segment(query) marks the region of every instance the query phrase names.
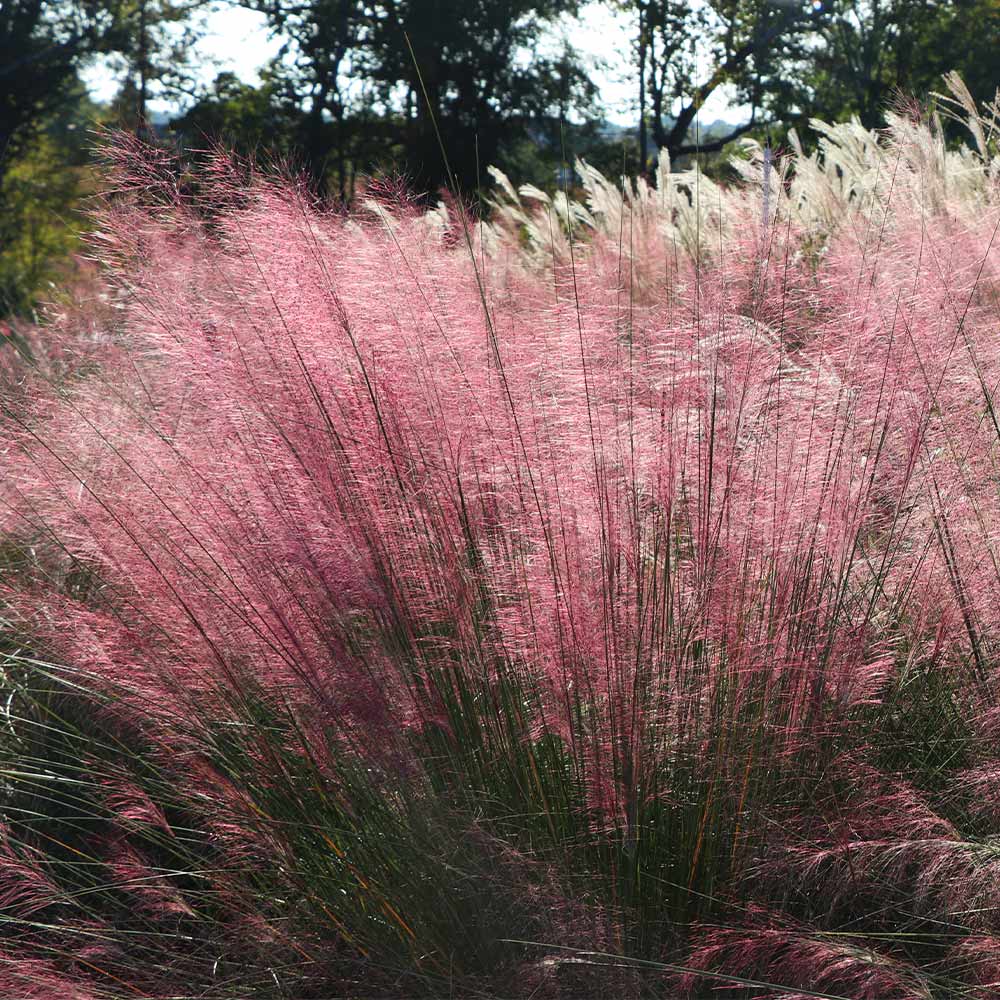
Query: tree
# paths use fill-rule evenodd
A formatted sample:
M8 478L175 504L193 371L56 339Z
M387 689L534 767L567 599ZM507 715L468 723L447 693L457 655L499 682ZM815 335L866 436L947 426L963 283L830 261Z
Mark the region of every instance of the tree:
M136 71L141 119L150 80L168 78L173 71L168 64L180 53L166 44L171 38L167 23L180 24L202 0L0 0L0 311L29 309L39 286L75 246L77 224L76 202L89 155L79 137L84 136L97 111L87 100L76 71L94 56L117 53Z
M1000 76L997 71L997 54L1000 49L1000 0L955 0L951 5L951 14L935 37L934 43L950 55L949 68L959 72L974 99L981 103L993 100L1000 85Z
M82 124L65 120L81 107L82 93L76 71L83 61L97 51L112 20L106 4L91 0L0 0L0 313L29 309L42 282L51 275L53 262L64 259L75 242L72 217L79 182L78 150L67 139L83 133Z
M192 91L194 86L187 68L189 50L199 34L192 17L208 5L212 0L108 0L107 6L111 16L111 23L102 40L102 49L124 66L125 79L116 102L119 106L121 119L139 132L145 129L148 115L148 103L152 96L174 96Z
M941 87L941 76L952 69L960 72L977 102L992 98L997 86L995 58L1000 41L1000 3L996 0L831 0L817 26L818 40L799 72L788 76L779 103L787 120L815 117L836 120L856 115L867 128L883 125L885 110L899 94L922 98Z
M513 0L503 4L488 0L389 0L383 4L374 25L372 50L376 76L388 87L405 90L406 138L410 171L417 184L432 189L444 180L442 145L460 186L470 190L487 164L503 161L503 147L524 132L526 121L551 116L563 119L574 108L586 106L593 93L570 49L549 57L540 52L539 39L560 13L575 12L576 5L565 0Z
M42 129L47 117L68 101L76 80L76 71L82 61L96 51L112 20L106 5L94 0L4 0L0 5L0 177L6 160L17 155Z
M769 107L769 95L779 87L782 72L798 56L815 23L809 6L799 0L712 0L706 4L692 0L627 0L619 6L635 15L637 23L636 50L639 85L639 142L641 163L648 163L650 137L672 160L688 153L717 151L759 124L759 115ZM737 102L751 106L749 120L703 143L690 135L705 101L726 84L734 90Z
M368 48L373 14L369 5L358 0L305 0L304 4L284 0L247 0L247 6L264 12L274 31L290 40L273 69L273 93L281 95L285 104L297 105L300 113L295 137L309 172L319 187L324 187L332 167L339 193L346 194L352 163L374 137L372 128L363 127L371 101L371 65Z
M562 13L575 11L578 0L374 0L307 0L301 4L282 0L247 0L265 13L274 28L292 38L291 55L305 110L305 146L316 177L326 176L330 156L342 187L345 174L344 160L360 140L375 140L384 147L399 145L407 178L418 190L433 192L448 181L441 150L443 144L457 184L466 191L475 189L484 166L503 160L504 151L523 138L531 122L567 114L592 100L594 91L570 49L547 55L539 47L544 31Z
M171 123L174 131L185 137L188 145L206 139L221 141L241 155L264 154L286 156L292 153L301 115L298 108L290 106L286 96L281 93L273 72L265 69L260 87L244 83L231 72L218 73L213 83L184 114Z
M72 256L76 250L83 219L80 204L84 193L93 186L87 130L97 111L78 80L69 85L65 103L41 122L30 142L18 141L16 154L7 158L0 184L0 315L30 312L41 292L56 278L65 276L72 268Z

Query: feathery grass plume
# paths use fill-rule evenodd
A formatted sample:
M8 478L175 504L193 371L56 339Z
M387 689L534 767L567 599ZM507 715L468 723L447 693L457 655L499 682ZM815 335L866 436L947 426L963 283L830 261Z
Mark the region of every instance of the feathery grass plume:
M695 929L695 949L687 960L692 969L703 967L719 969L765 983L784 983L792 989L778 994L788 1000L822 993L847 996L861 1000L930 1000L933 995L916 972L863 943L844 936L812 934L783 920L776 920L765 913L754 913L745 927ZM698 973L693 971L682 978L681 985L689 996L699 983ZM722 988L721 996L730 991Z
M937 123L896 117L884 136L828 126L820 155L781 157L768 178L773 219L760 225L762 171L752 147L741 186L716 188L697 172L619 188L582 165L587 205L510 186L493 222L474 224L457 203L427 213L378 191L351 217L324 211L296 181L278 181L217 157L194 180L125 137L110 153L115 181L94 240L116 303L114 326L92 340L82 367L23 364L2 390L0 521L4 533L2 813L11 846L3 944L23 961L98 997L268 997L634 994L672 989L666 966L688 963L703 982L763 983L776 994L925 999L981 989L987 966L959 952L996 934L995 814L970 801L997 764L994 651L999 640L996 467L998 222L991 138L972 156L944 148Z

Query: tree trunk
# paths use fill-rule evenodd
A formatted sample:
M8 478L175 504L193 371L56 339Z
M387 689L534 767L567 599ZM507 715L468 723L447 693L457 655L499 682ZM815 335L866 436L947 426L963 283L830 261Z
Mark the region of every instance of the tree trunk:
M646 14L646 8L643 2L639 7L639 127L638 136L639 144L640 174L644 175L647 169L648 155L648 139L646 117L646 63L647 59Z
M148 0L140 0L139 9L138 66L138 100L136 130L136 135L141 138L148 133L147 120L148 79L149 75L148 56L148 29L147 10Z

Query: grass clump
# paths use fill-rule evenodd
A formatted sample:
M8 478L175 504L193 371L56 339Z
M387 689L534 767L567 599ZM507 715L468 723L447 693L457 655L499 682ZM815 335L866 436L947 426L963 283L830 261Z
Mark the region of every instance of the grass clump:
M629 192L586 172L587 206L506 190L507 212L478 227L443 206L431 213L374 199L352 218L329 215L300 188L216 163L194 189L165 161L123 144L96 243L113 289L114 323L84 341L56 326L20 360L7 358L2 387L3 691L0 957L15 989L30 997L322 997L783 995L885 1000L990 996L998 979L998 712L996 708L997 432L992 397L1000 378L995 302L980 289L997 280L995 161L987 139L972 152L944 151L936 124L897 117L886 136L830 126L824 156L779 165L773 178L745 160L743 187L717 191L696 175ZM959 185L945 179L957 161L968 168Z

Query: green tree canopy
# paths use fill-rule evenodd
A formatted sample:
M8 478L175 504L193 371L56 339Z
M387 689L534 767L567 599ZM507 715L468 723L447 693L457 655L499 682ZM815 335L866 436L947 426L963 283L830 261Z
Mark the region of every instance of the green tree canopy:
M194 16L209 6L213 0L105 0L111 19L102 40L102 47L124 71L124 79L118 100L120 116L131 127L139 127L146 122L148 101L154 96L176 96L194 91L192 69L189 65L190 48L200 33Z
M941 89L943 73L958 70L977 102L991 99L1000 81L996 61L1000 38L1000 0L827 0L822 17L816 20L817 38L804 63L786 77L782 88L773 95L775 106L787 122L810 116L839 121L856 115L867 128L883 125L885 108L900 96L924 99L933 91Z
M55 280L65 278L72 270L72 260L84 222L81 206L82 196L93 187L89 128L99 112L75 77L67 86L66 101L37 124L30 143L18 142L16 152L7 157L0 183L0 315L28 313Z
M576 12L578 0L374 0L308 0L299 4L279 0L250 0L249 5L265 12L272 27L290 39L291 76L307 110L302 136L306 154L317 176L323 176L331 153L342 183L344 175L343 160L361 139L400 149L401 168L417 191L434 191L447 182L441 150L442 143L459 186L473 190L485 165L503 161L505 153L525 136L531 122L593 107L595 91L571 48L543 51L541 39L560 14ZM377 150L367 149L368 158L378 159Z
M1 0L0 5L0 173L5 157L12 157L44 127L47 116L72 100L71 94L77 79L76 72L82 61L99 48L112 22L112 11L99 0Z
M263 82L258 86L244 83L231 72L224 72L217 75L213 83L183 115L172 122L173 129L180 134L188 145L196 145L201 141L221 141L242 155L269 155L288 156L294 153L294 141L300 116L296 107L290 103L288 95L282 92L279 79L270 71L265 70Z

